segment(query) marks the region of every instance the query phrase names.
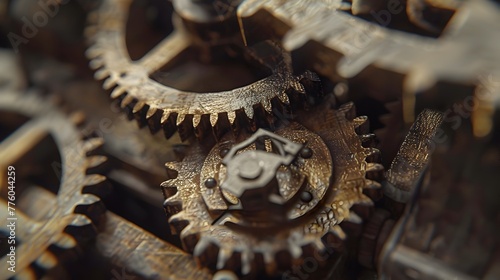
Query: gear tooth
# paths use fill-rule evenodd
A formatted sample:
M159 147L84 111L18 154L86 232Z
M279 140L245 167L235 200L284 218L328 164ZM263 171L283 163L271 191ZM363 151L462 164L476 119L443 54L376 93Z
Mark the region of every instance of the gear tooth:
M253 119L254 115L254 112L253 107L247 106L249 107L243 107L243 109L245 113L249 119Z
M193 255L194 257L198 257L202 255L207 249L210 245L211 244L209 240L206 238L202 237L197 243L193 251Z
M182 206L182 200L179 194L180 193L176 193L176 194L166 199L165 199L164 203L164 207L175 207Z
M301 247L297 245L292 243L289 248L289 252L293 259L299 259L301 256L303 252L302 248Z
M212 113L214 114L210 114L210 122L212 127L215 127L217 123L218 119L218 114L216 113Z
M177 216L178 217L177 221L184 221L188 222L188 225L181 231L180 236L181 240L183 240L183 243L186 249L191 250L192 247L186 246L187 245L184 241L188 239L188 237L199 234L198 233L198 231L193 224L189 223L189 219L188 218L184 212L179 212L179 213L171 217Z
M98 57L96 57L89 62L89 66L92 70L96 70L100 68L104 65L104 62L102 58Z
M162 112L162 116L160 122L161 124L165 124L168 120L170 116L170 111L165 110Z
M117 84L117 78L112 76L110 76L104 81L103 86L103 87L105 90L109 90L110 89Z
M366 123L368 119L367 116L359 116L355 118L351 121L354 123L354 127L357 128Z
M282 93L278 95L279 100L283 103L287 105L291 104L290 103L288 95L284 92L282 92Z
M102 156L98 155L96 156L88 157L87 160L87 169L92 168L94 168L102 164L107 161L107 157L106 156Z
M251 264L253 261L254 257L253 252L249 251L250 250L246 250L242 252L241 253L241 273L244 275L248 275L251 271Z
M85 177L84 184L86 186L91 186L96 185L106 180L106 177L102 175L98 174L91 174L93 175L88 175Z
M129 95L125 95L121 102L120 106L122 107L120 108L124 108L135 100L134 99L133 97Z
M45 269L49 269L54 267L57 263L57 259L51 252L47 251L45 251L37 258L35 262L40 266Z
M366 172L382 172L384 170L384 166L378 163L367 163L366 168Z
M272 105L270 100L266 99L262 101L261 102L261 103L265 111L270 114L272 113Z
M346 221L357 224L361 224L363 221L361 217L360 217L356 214L352 212L349 212L349 216L344 220Z
M173 161L171 162L169 162L165 163L165 167L169 170L171 170L177 172L179 171L181 166L179 162Z
M363 135L359 135L360 140L364 143L366 142L370 142L374 140L376 137L376 135L374 134L361 134Z
M337 237L342 240L344 240L346 239L346 235L345 233L339 225L335 224L336 225L331 226L329 230L329 232L333 234Z
M58 239L55 243L56 243L57 246L61 248L66 249L74 248L76 245L77 244L75 239L71 236L67 234L63 233Z
M85 122L86 118L86 116L84 112L82 111L78 111L74 112L69 116L70 120L75 126L79 126L83 124Z
M170 223L178 223L186 221L189 222L189 220L185 217L185 213L184 212L180 212L171 216L169 220ZM180 236L182 240L186 235L188 235L189 234L193 227L189 224L181 231Z
M101 69L97 71L96 71L94 75L94 78L97 80L101 80L105 79L105 78L110 76L110 74L109 70L105 69Z
M92 223L90 219L87 217L81 214L76 214L73 218L71 225L79 227L91 224Z
M366 156L377 155L375 154L380 154L380 150L379 150L375 148L366 148L365 151Z
M196 114L194 115L193 116L192 123L194 128L197 128L199 125L201 121L202 115Z
M177 127L178 126L180 126L186 117L186 115L184 114L178 114L176 122Z
M151 117L155 115L158 110L158 108L154 107L150 107L147 112L146 117L146 119L150 119Z
M232 256L233 252L230 248L226 247L222 247L224 248L220 248L218 255L216 268L220 270L223 269L230 257Z
M302 94L305 94L306 92L304 86L297 80L291 83L292 88L298 92Z
M78 205L90 205L95 203L101 200L100 199L100 198L92 194L83 194L82 197L83 195L82 199L78 202Z
M102 53L101 49L96 45L90 48L85 51L85 56L89 59L93 59L98 57L103 54Z
M236 119L236 112L234 111L229 111L231 112L227 112L228 119L231 125L233 125Z
M101 138L91 138L84 143L83 150L87 153L92 151L96 149L104 144L104 140Z
M325 250L326 248L324 244L321 239L317 239L311 244L315 247L317 251L321 252Z
M319 76L315 73L311 71L307 70L299 77L300 80L305 79L307 79L314 82L321 82L321 80Z
M374 203L372 199L371 199L367 196L363 194L361 194L361 195L356 203L358 205L367 206L369 207L374 206Z
M126 92L125 88L124 88L120 86L119 86L114 89L113 90L110 96L111 96L112 99L115 99L121 96Z
M143 102L137 102L133 108L132 113L135 114L143 109L146 104Z
M347 103L346 103L340 106L339 111L344 113L349 112L355 109L354 103L353 102L349 102Z
M381 188L381 184L375 181L367 179L365 179L365 187L363 188L370 189L377 189Z

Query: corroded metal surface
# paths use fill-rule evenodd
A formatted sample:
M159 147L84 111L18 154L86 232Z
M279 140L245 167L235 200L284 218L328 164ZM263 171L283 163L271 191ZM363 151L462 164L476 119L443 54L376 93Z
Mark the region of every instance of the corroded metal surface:
M75 226L79 227L91 224L91 219L84 215L74 211L78 205L82 209L86 209L99 202L99 198L91 193L83 193L84 187L97 185L105 179L102 175L87 175L87 169L94 167L103 162L106 158L99 156L88 157L87 154L102 144L102 140L98 138L82 140L77 129L73 123L48 102L44 101L34 94L25 94L5 90L0 95L0 114L4 115L11 114L28 117L28 121L0 143L0 167L5 171L9 165L15 166L18 161L31 150L35 149L47 134L52 136L58 148L61 158L60 186L55 199L37 211L47 214L35 219L24 214L21 209L9 204L17 210L11 213L7 207L7 200L1 198L0 216L4 222L9 217L16 217L16 238L21 244L17 246L16 252L18 256L15 269L17 273L10 273L7 269L9 256L2 256L0 267L3 275L9 277L16 275L29 278L35 276L29 265L34 262L45 268L52 268L58 262L53 254L48 251L49 246L54 245L64 248L70 248L76 245L75 239L64 231L69 226ZM19 195L22 190L21 180L22 168L17 166L18 174L15 191ZM2 193L7 194L6 179L2 178ZM6 232L10 231L6 223L2 223L1 229Z
M399 202L406 203L411 197L415 182L419 179L428 163L436 145L433 138L443 119L442 113L430 110L424 110L417 118L415 122L412 126L390 167L386 175L387 182L384 186L384 194L389 197Z
M366 178L366 172L381 172L380 165L366 162L366 158L378 152L372 148L362 148L360 137L353 129L365 121L346 119L346 115L352 115L352 104L335 111L328 109L324 112L325 118L319 123L323 130L310 132L305 128L297 124L292 124L277 130L278 135L300 144L308 138L310 133L316 133L329 149L325 150L311 142L307 144L313 153L330 155L333 169L325 165L316 178L313 173L302 173L309 176L308 180L319 181L330 186L323 197L312 197L299 203L299 209L310 203L318 203L317 207L309 210L310 214L293 221L286 219L274 222L268 214L268 225L258 226L259 230L255 230L255 222L246 224L245 219L249 217L244 204L241 209L232 214L231 207L227 207L228 211L211 211L207 209L201 194L200 186L207 183L200 180L206 155L201 146L194 146L181 163L167 163L167 167L178 172L177 177L163 183L166 210L171 216L169 220L173 227L180 235L185 249L191 252L205 265L214 264L217 269L230 268L244 275L265 270L271 274L275 273L277 264L283 261L277 255L284 250L292 260L299 260L307 255L304 249L309 247L313 250L321 250L325 247L320 239L330 232L342 240L346 237L344 232L339 225L344 221L359 223L362 219L349 209L357 204L372 205L372 200L362 193L363 189L380 187L379 184ZM223 186L229 175L218 176L216 182ZM306 158L297 159L298 172L303 172L299 163L308 161L306 153ZM220 190L211 185L211 194ZM242 157L252 150L248 150L239 155ZM264 215L257 224L266 219ZM231 200L226 198L226 204ZM234 202L238 202L237 195Z
M128 53L125 43L126 21L131 1L110 0L104 2L100 9L91 16L94 25L89 30L92 45L87 52L88 57L92 59L91 66L97 70L95 77L100 80L105 78L104 87L108 89L113 88L111 98L120 98L122 107L128 107L145 124L149 124L154 131L163 126L166 130L167 137L171 136L176 128L184 124L190 128L200 129L218 126L220 130L225 126L234 125L241 112L249 120L254 120L254 106L261 107L267 114L272 114L273 107L270 100L276 97L284 104L289 104L289 94L291 89L304 95L305 91L299 80L308 76L300 77L294 76L291 72L290 57L283 51L276 52L279 57L270 67L271 74L267 77L246 86L227 91L204 93L189 92L176 89L162 84L150 78L150 75L173 60L194 43L187 32L179 27L138 61L132 61ZM247 48L242 50L243 53L248 52Z

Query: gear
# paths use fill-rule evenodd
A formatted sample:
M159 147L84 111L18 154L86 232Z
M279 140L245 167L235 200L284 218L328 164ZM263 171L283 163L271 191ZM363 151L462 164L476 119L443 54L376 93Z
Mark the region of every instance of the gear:
M313 74L307 73L299 77L292 75L290 60L287 54L278 48L279 58L270 66L251 51L248 55L270 69L271 75L249 85L226 91L205 93L188 92L164 85L152 79L150 75L172 61L190 46L199 43L178 23L173 32L139 60L132 61L125 45L126 24L131 1L106 0L96 12L89 16L91 24L88 31L92 45L86 53L91 60L91 68L98 69L94 76L99 80L107 78L103 87L109 89L114 87L110 97L121 99L121 106L129 111L144 126L148 125L153 133L163 128L167 139L179 128L181 138L186 139L194 132L200 139L203 129L214 128L221 136L228 126L237 127L242 123L254 123L255 110L272 115L274 99L284 104L290 104L288 93L295 92L305 93L304 87L300 82L302 78L318 80ZM249 48L241 47L244 54L249 52ZM267 46L271 49L276 49L276 46Z
M350 210L353 205L358 204L370 206L374 202L362 192L381 185L367 178L375 178L384 171L380 164L366 162L376 158L379 150L362 147L362 142L372 136L358 135L355 131L363 130L367 119L362 117L354 118L353 104L347 104L336 111L329 109L315 116L323 116L323 120L307 117L302 121L289 123L273 133L261 130L244 141L236 141L231 136L225 138L208 152L200 145L193 146L182 162L167 163L167 168L178 175L162 184L165 197L165 206L172 228L179 233L185 249L193 253L202 264L209 266L215 265L216 269L230 269L243 275L253 272L265 271L272 275L284 263L288 265L308 255L311 251L324 249L323 239L328 233L342 240L347 236L340 226L343 221L359 223L363 220Z
M2 257L0 266L5 276L15 276L24 279L31 279L35 277L35 272L32 268L32 262L38 267L46 269L50 268L57 264L57 260L49 249L51 245L67 249L76 246L76 239L71 235L78 228L89 229L102 213L103 208L98 197L89 193L87 187L98 187L104 180L105 176L94 174L88 175L90 169L96 167L107 159L102 156L86 156L103 143L100 138L91 138L87 140L80 139L78 131L74 124L56 108L33 93L23 94L16 93L10 90L5 90L0 95L0 112L2 124L10 128L13 123L19 124L18 120L28 120L14 129L16 130L0 143L0 165L2 173L6 173L8 166L14 166L16 175L14 185L5 185L8 178L2 178L1 190L4 195L9 191L15 192L15 201L1 197L0 202L0 216L3 222L15 217L16 236L16 253L15 272L9 272L8 255ZM33 182L25 178L30 169L29 164L36 156L30 157L29 162L17 165L28 152L44 142L49 134L58 148L62 165L60 170L54 163L48 165L53 167L60 183L57 193L57 200L46 204L44 209L28 209L31 214L36 214L35 218L26 213L27 208L20 208L23 204L23 194L32 189L25 189L26 184L32 185L37 183L43 186L43 182ZM78 123L82 120L81 115L75 114L70 118ZM7 232L11 232L6 223L2 223L0 230ZM38 155L44 150L37 150Z

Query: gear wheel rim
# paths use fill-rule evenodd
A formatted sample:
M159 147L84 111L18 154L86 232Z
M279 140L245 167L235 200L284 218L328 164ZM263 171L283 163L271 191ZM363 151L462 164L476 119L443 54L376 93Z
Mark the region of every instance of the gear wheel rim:
M0 111L7 111L26 116L30 118L27 122L34 121L36 126L52 136L58 148L61 158L63 169L60 176L60 183L56 201L47 215L43 220L34 220L21 213L23 210L17 210L18 218L16 239L22 240L21 244L16 247L16 252L19 256L16 262L16 270L11 277L26 279L35 279L35 273L30 265L34 263L45 269L49 269L57 264L57 258L48 250L50 245L54 245L63 249L70 249L76 247L76 239L69 233L64 231L70 226L81 227L94 226L91 217L81 213L81 209L76 212L78 207L83 207L84 211L88 208L100 202L100 198L93 194L87 193L82 193L85 187L98 186L105 180L104 176L97 174L86 174L87 170L98 166L107 159L102 156L87 156L87 154L98 148L103 142L101 138L91 138L83 141L75 124L68 120L66 116L57 109L34 93L27 93L23 94L10 90L4 90L0 96ZM0 268L7 270L6 256L3 256ZM75 118L76 123L82 119ZM30 228L27 224L36 225Z
M277 100L282 105L290 105L289 91L294 91L305 95L305 87L300 83L302 79L320 81L314 74L307 72L300 76L293 76L291 68L289 55L284 53L283 61L271 69L271 75L248 85L227 91L200 93L183 91L161 84L148 76L161 68L188 47L193 42L182 28L175 26L176 29L136 62L131 60L125 44L125 33L128 8L133 1L105 0L98 9L89 15L89 26L86 31L91 47L85 52L90 61L90 67L96 70L94 77L99 80L105 80L103 86L107 90L112 89L111 98L120 100L121 108L127 108L143 127L148 125L153 133L163 128L168 139L178 130L196 130L208 127L215 129L230 126L234 128L238 125L238 120L254 122L257 111L262 110L268 115L272 115L274 107L273 100ZM154 61L153 56L164 62ZM183 140L189 137L180 134Z
M284 251L290 254L293 260L298 260L304 253L302 248L310 247L314 250L323 250L325 246L322 241L328 234L332 234L343 240L347 237L339 224L344 221L360 223L362 219L349 209L354 205L361 205L372 206L373 202L369 197L362 193L364 189L380 188L380 184L365 177L370 172L379 172L383 167L379 164L366 162L367 158L379 153L375 148L364 148L361 143L365 135L359 135L354 131L365 123L367 118L356 118L350 121L347 116L352 114L353 108L351 103L337 110L331 124L349 127L349 135L351 139L357 141L356 146L359 151L356 155L363 163L359 171L362 177L358 177L358 185L349 192L344 187L348 187L350 181L344 181L339 186L337 181L331 186L336 186L335 196L328 198L329 202L323 202L324 206L330 203L331 207L325 206L317 212L317 218L312 220L308 223L296 226L290 230L287 238L282 240L279 246L271 251L267 249L276 245L276 240L258 240L258 248L251 242L240 241L237 248L226 246L225 238L231 238L221 226L215 227L211 225L208 211L203 210L204 205L202 196L197 190L199 184L196 180L202 165L199 161L204 159L201 147L195 146L182 162L167 163L167 168L177 172L177 177L167 181L162 184L166 198L164 205L170 216L169 221L174 231L179 233L185 249L192 252L202 264L206 261L204 254L214 247L218 248L216 270L231 268L230 261L234 261L234 256L240 254L241 270L242 275L250 273L255 267L255 262L258 255L262 256L267 274L274 274L277 268L274 259L277 254ZM335 128L330 126L329 131L321 132L320 136L329 138L328 133L335 133ZM306 226L310 226L309 231L310 235L303 235ZM333 204L340 209L335 216L333 208ZM343 178L342 173L334 175L334 178ZM347 142L337 141L337 144L347 145ZM354 194L356 199L345 199ZM198 194L194 199L188 194ZM249 240L255 237L245 235ZM324 137L323 141L328 144ZM208 230L203 228L209 226ZM348 172L346 168L343 172ZM330 153L334 153L331 149Z

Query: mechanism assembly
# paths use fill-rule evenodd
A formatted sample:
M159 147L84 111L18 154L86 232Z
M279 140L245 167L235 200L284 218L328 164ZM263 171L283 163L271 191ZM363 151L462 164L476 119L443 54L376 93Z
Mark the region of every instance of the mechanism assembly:
M173 0L27 1L0 1L0 64L0 279L212 279L217 280L304 279L500 279L500 192L498 187L500 160L500 7L497 0Z

